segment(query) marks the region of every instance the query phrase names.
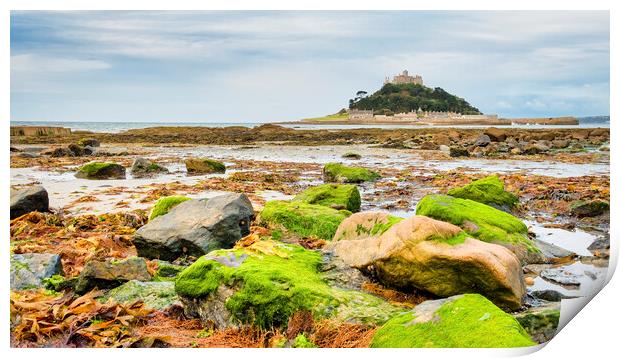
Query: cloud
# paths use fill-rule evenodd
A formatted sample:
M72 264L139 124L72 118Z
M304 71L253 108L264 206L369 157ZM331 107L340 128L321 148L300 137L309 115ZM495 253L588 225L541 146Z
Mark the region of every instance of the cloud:
M29 72L50 73L101 70L107 69L111 67L107 62L99 60L67 58L57 58L37 55L35 54L23 54L11 56L11 71L16 73Z

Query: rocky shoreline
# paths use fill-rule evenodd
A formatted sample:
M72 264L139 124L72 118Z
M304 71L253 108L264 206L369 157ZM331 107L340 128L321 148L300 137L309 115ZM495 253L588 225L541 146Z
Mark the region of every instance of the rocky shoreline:
M254 128L152 128L113 134L74 133L65 137L11 137L11 346L140 347L524 347L551 340L558 323L561 300L586 295L604 282L609 255L609 129L425 129L302 131L267 125ZM599 165L603 171L586 175L583 169ZM564 173L552 174L553 163L564 168ZM122 320L110 312L122 312ZM565 168L576 166L574 174Z

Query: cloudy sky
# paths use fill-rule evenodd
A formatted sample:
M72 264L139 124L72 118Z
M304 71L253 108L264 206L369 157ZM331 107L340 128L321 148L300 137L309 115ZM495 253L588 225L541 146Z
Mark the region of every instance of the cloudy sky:
M423 76L426 85L441 88L466 99L485 113L496 113L505 116L609 115L609 17L608 12L310 12L124 12L120 11L76 12L32 12L11 12L11 120L87 121L246 122L280 121L325 115L345 107L358 90L374 91L380 88L384 77L406 69Z

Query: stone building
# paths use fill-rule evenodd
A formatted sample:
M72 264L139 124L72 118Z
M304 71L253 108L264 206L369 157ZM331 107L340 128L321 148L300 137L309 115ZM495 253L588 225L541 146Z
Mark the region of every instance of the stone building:
M373 110L360 110L353 109L349 110L348 115L349 120L369 119L373 119Z
M411 76L409 75L407 70L405 70L401 73L403 74L395 75L391 81L387 76L384 82L384 84L390 83L393 84L406 84L411 83L421 85L423 85L423 80L421 76L419 75Z

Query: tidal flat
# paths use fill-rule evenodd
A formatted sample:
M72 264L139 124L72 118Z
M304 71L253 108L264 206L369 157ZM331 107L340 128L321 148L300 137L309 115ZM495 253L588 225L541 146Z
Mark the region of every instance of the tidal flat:
M411 346L492 347L528 346L552 339L562 300L596 294L606 280L609 253L609 128L556 129L374 129L307 131L267 125L254 128L147 128L112 134L79 132L57 137L11 137L11 345L21 347L169 347L384 347L404 332L398 331L404 317L419 327L406 334L427 338L411 340ZM421 199L437 194L448 197L454 188L464 188L463 205L472 212L450 214L448 202L440 201L437 208L416 216ZM444 332L467 328L450 326L456 317L466 323L469 319L481 334L476 341L446 340L441 331L426 327L440 316ZM157 202L173 195L191 199L170 208L158 218L148 218ZM79 179L75 176L89 162L113 163L108 173ZM325 173L327 163L339 163L356 173ZM500 192L516 197L516 203L488 202ZM372 245L374 239L394 248L386 253ZM498 338L496 325L514 325ZM490 208L490 217L479 217L480 204ZM317 195L298 195L327 184ZM146 159L145 170L135 169L138 158ZM225 173L215 170L211 161L223 164ZM488 252L497 262L473 252ZM461 316L464 301L472 308ZM110 312L124 312L121 320ZM359 254L352 260L347 253Z

